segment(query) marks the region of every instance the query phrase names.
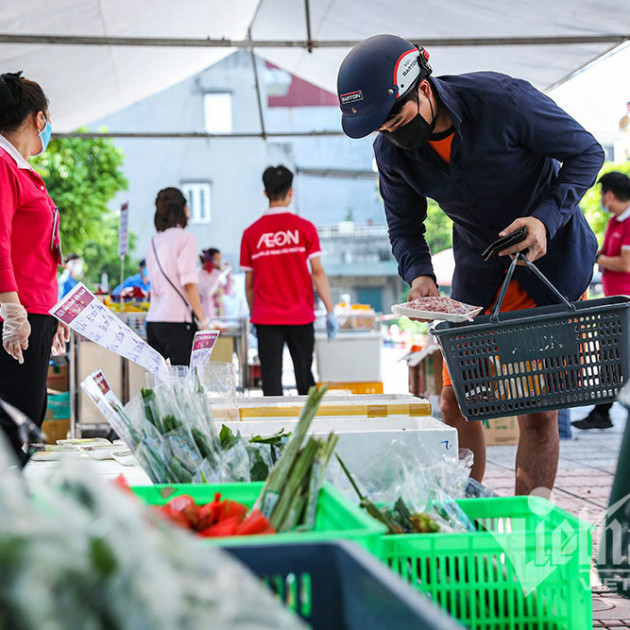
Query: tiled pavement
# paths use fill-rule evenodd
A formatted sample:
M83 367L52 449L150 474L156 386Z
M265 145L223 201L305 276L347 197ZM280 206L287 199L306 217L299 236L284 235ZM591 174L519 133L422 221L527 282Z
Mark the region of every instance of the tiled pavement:
M573 428L573 439L561 440L559 464L553 499L558 506L594 524L600 520L608 504L609 495L617 465L618 454L626 421L626 411L616 403L611 412L614 424L612 429L581 431ZM630 600L608 590L602 586L595 569L592 574L593 598L593 628L630 628ZM511 496L514 490L514 462L517 446L494 446L488 448L488 461L484 484L500 495ZM578 408L571 411L572 420L580 419L586 415L591 408ZM594 534L594 555L599 542Z

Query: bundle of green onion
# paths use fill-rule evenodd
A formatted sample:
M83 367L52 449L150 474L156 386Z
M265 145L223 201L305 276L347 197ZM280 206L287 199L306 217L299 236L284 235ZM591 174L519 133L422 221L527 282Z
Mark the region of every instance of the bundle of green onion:
M308 397L292 435L266 481L256 504L277 531L286 531L302 525L309 529L314 528L318 495L323 481L325 469L337 443L338 438L331 432L326 439L310 436L303 445L308 430L327 388L325 385L319 392L314 386L309 391Z

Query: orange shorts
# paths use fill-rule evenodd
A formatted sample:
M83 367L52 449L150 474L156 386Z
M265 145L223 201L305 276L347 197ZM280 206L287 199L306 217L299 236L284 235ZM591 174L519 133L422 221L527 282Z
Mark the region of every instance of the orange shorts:
M505 312L528 309L538 306L534 301L517 282L516 280L512 279L509 284L501 307L500 312ZM442 374L443 386L452 386L452 382L445 363L443 359ZM495 295L492 305L494 305L498 296L500 289ZM489 309L484 312L488 313Z

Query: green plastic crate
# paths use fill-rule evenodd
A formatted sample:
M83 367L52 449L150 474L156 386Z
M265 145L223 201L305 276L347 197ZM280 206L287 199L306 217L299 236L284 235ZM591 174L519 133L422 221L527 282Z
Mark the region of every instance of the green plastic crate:
M202 539L210 544L227 545L277 544L281 542L299 543L350 540L376 554L380 539L386 531L386 527L368 515L329 484L324 484L319 494L315 530L304 532L286 532L272 535L238 536L223 538L208 538ZM171 498L180 494L189 494L198 505L211 502L217 492L221 493L223 499L230 499L251 507L263 488L264 482L205 484L158 484L151 486L138 486L132 487L133 492L145 502L152 505L163 505Z
M592 628L592 608L590 582L591 542L591 526L542 498L536 497L462 499L457 502L476 525L479 531L467 533L386 535L381 540L378 556L413 586L427 595L465 625L476 630L579 630Z

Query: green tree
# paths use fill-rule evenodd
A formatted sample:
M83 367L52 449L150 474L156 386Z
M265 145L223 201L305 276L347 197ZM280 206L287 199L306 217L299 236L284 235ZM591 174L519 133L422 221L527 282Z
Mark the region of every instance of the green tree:
M102 271L107 271L113 281L118 278L120 263L118 256L118 213L110 210L107 205L117 192L127 189L128 183L122 172L124 158L121 150L116 147L111 139L72 138L52 140L46 152L32 161L33 165L43 178L50 194L60 211L62 247L65 253L75 252L84 258L86 269L86 280L88 284L98 284ZM130 260L125 260L126 268L130 268Z
M434 254L452 247L452 228L453 222L440 208L434 200L427 198L427 217L424 223L426 229L425 236L426 241L432 254ZM377 192L381 201L380 192L379 186L377 184Z
M449 248L452 247L452 230L453 222L440 208L435 201L428 199L427 216L425 223L426 230L425 237L428 244L432 255Z
M606 227L611 215L606 212L601 208L600 199L600 186L596 184L588 190L581 201L580 206L589 224L595 233L597 237L599 245L602 245ZM603 166L599 174L597 179L607 172L614 171L618 171L630 176L630 161L617 163L611 162L606 162Z

